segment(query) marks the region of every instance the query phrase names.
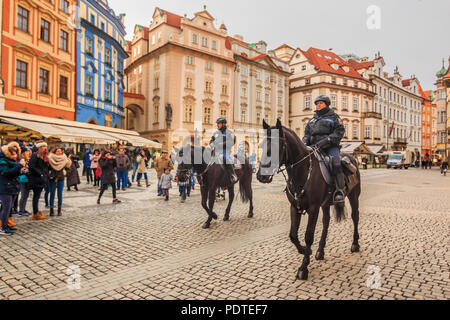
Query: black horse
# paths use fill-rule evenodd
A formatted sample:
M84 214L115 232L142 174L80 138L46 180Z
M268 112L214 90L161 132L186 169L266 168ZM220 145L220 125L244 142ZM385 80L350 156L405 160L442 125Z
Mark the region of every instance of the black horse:
M178 170L180 173L185 170L190 170L192 167L197 175L197 179L200 185L202 207L206 210L208 217L207 221L203 226L204 230L210 228L211 222L218 219L217 214L213 211L216 198L216 192L218 188L227 189L229 194L229 201L223 221L230 221L230 212L235 196L234 186L221 165L214 162L206 162L203 155L212 153L209 148L193 146L187 146L189 147L179 150L176 149L177 155L177 159L179 163ZM235 170L240 187L241 200L245 203L250 202L250 208L248 218L253 218L253 212L252 167L246 157L245 163ZM186 151L191 152L188 161L184 161ZM201 160L196 163L196 154L201 155Z
M323 231L316 257L316 260L323 260L330 219L330 208L332 204L332 196L328 185L322 175L318 159L293 131L283 126L278 119L276 127L271 127L263 120L263 126L267 133L263 146L265 150L257 176L258 181L262 183L271 183L274 175L278 173L283 165L288 175L286 193L291 206L291 223L290 238L300 254L304 255L303 263L298 271L297 278L303 280L308 280L308 266L310 262L311 248L314 241L314 235L320 209L323 211ZM352 208L352 217L354 224L354 237L351 252L355 253L360 251L358 230L359 216L359 197L361 192L360 173L356 170L353 186L346 192ZM306 247L301 246L298 236L298 231L301 219L301 214L309 213L307 228L305 237ZM337 222L341 221L345 216L345 207L335 207ZM272 148L279 148L279 163L274 165L271 158ZM263 169L270 168L268 173L263 173ZM351 156L354 165L358 166Z

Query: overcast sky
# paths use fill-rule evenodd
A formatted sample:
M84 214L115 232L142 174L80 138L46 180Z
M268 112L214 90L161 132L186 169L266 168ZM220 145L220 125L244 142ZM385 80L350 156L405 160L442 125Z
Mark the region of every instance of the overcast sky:
M190 18L206 4L209 12L215 17L218 24L225 22L229 35L239 34L244 36L244 41L251 42L265 40L271 50L284 43L306 50L310 47L333 50L336 54L353 53L361 57L368 56L373 59L375 52L380 51L387 65L387 70L390 75L397 64L404 79L414 74L419 78L424 90L435 89L435 74L442 66L443 57L447 68L450 54L450 0L290 0L160 0L156 1L140 0L109 0L110 7L115 10L116 14L125 13L127 40L131 38L135 24L149 25L155 6L183 16L185 12ZM367 21L371 15L366 12L371 4L380 7L381 21L381 28L370 30L367 26Z

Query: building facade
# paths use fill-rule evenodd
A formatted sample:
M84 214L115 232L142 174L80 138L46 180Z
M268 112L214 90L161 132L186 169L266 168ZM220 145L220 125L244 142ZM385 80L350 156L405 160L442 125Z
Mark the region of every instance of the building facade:
M124 61L128 56L125 50L126 43L125 39L124 14L117 16L109 6L107 1L97 0L80 0L78 10L77 63L77 103L76 120L80 122L87 122L104 126L121 128L124 113L123 94L125 90L124 75Z
M227 38L227 48L233 51L235 60L237 65L234 74L234 82L233 103L234 109L233 128L238 139L247 151L258 154L260 140L258 132L262 130L262 123L263 119L268 123L274 125L279 118L285 126L289 126L289 64L277 58L272 51L267 52L267 44L263 41L251 44L244 42L240 36L235 36Z
M154 12L152 21L148 27L136 26L134 36L127 50L132 54L126 62L125 72L127 84L127 93L125 97L125 105L127 117L126 125L139 131L142 136L163 144L164 148L170 149L192 135L196 135L206 146L215 130L215 120L221 116L227 118L232 129L234 117L232 105L233 81L235 64L232 51L226 48L227 30L214 26L214 17L205 9L194 14L193 18L183 17L158 8Z
M42 0L29 1L25 0L3 0L1 58L2 58L1 77L4 82L5 110L34 114L70 120L74 120L75 114L76 39L76 31L73 24L70 8L77 5L75 0L46 1Z
M447 127L448 121L447 117L448 113L447 104L448 95L447 94L447 90L445 86L444 78L448 73L449 68L445 68L445 62L444 59L442 63L442 67L436 74L437 78L436 87L436 99L437 121L437 153L440 159L445 159L446 151L447 146L448 148L448 132Z
M317 96L325 94L331 98L331 107L339 114L346 131L343 141L362 141L369 145L381 145L381 115L373 107L374 88L371 82L346 61L334 53L329 51L311 48L306 51L299 49L294 49L286 45L275 49L275 55L290 64L290 107L289 126L296 132L299 137L303 137L307 123L314 117L314 101Z
M433 136L432 132L433 127L432 123L433 119L433 102L434 98L433 95L433 91L429 90L424 92L419 84L419 91L423 99L422 108L422 149L421 153L423 157L428 154L431 158L435 154L436 150L433 146Z

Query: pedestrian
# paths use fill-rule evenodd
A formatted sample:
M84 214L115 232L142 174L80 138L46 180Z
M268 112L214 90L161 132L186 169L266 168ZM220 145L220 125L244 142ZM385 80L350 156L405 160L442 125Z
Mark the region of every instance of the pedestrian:
M69 156L70 161L71 159L71 166L69 171L67 175L67 191L71 191L71 187L74 187L75 190L78 191L78 185L81 184L81 183L78 170L80 168L79 161L79 157L75 154L72 152Z
M170 168L166 168L164 169L164 173L161 177L160 182L160 186L165 196L165 201L169 201L169 191L172 187L173 176L172 176Z
M91 163L90 167L94 178L94 185L92 186L99 186L99 179L97 174L97 170L99 163L100 156L100 152L99 150L95 150L93 154L91 154L89 158L91 162Z
M29 176L28 178L29 171L28 164L32 153L30 148L24 147L22 150L21 157L25 162L24 168L23 170L23 174L19 176L20 194L19 209L18 216L23 217L28 217L32 214L26 210L26 205L29 195Z
M122 185L122 191L125 191L128 186L128 169L130 164L130 160L129 158L125 153L125 147L120 147L119 149L119 153L116 157L117 169L117 189L120 190Z
M131 188L132 187L132 183L129 176L129 172L133 170L133 164L134 160L132 156L132 154L128 148L125 149L125 154L128 156L129 160L129 164L127 170L126 178L127 184L127 188Z
M168 158L168 152L165 150L163 150L161 156L155 160L154 167L156 171L158 180L158 188L157 193L158 191L158 196L163 196L163 190L159 187L160 185L160 180L162 176L164 173L164 169L166 168L170 169L171 172L174 169L172 161Z
M61 217L62 213L63 196L64 184L65 178L68 172L70 172L72 166L72 162L66 155L61 148L55 148L51 150L48 156L49 160L49 174L50 204L50 217L54 217L55 202L56 192L58 197L58 210L57 215Z
M190 197L191 189L191 172L189 169L186 173L182 172L176 174L175 178L175 182L177 182L181 199L181 203L184 203L187 197Z
M14 235L15 225L10 217L11 210L15 197L17 197L19 190L19 183L18 178L22 171L25 165L25 161L23 159L19 162L21 151L19 144L16 142L12 142L7 145L2 146L0 152L0 199L2 206L0 213L0 218L1 224L0 235Z
M150 185L149 183L147 169L148 171L147 164L147 160L144 149L142 150L140 155L137 156L136 160L138 164L137 175L137 179L138 187L141 187L141 185L140 181L142 177L143 176L144 176L146 183L146 185L147 189Z
M29 187L33 192L33 220L45 220L47 217L42 214L39 210L39 201L42 191L47 183L49 179L49 175L47 143L41 142L36 144L35 151L32 155L29 164Z
M108 185L111 185L112 189L113 200L113 204L121 203L121 201L117 199L116 194L116 181L115 177L116 161L115 157L112 156L110 151L104 151L101 156L99 162L99 166L101 170L101 178L102 183L99 196L96 204L100 204L101 198L104 192L108 189Z
M91 169L91 162L90 157L92 154L91 150L89 149L87 149L83 157L83 164L84 168L83 170L86 174L87 184L90 184L91 182L95 182L93 180L93 177Z
M145 146L144 145L143 150L145 154L146 160L147 158L146 163L146 167L149 168L150 160L151 160L151 156L150 151L149 151L147 146Z
M134 184L136 176L138 167L137 158L139 155L141 150L138 147L133 153L133 160L132 158L133 166L132 181Z

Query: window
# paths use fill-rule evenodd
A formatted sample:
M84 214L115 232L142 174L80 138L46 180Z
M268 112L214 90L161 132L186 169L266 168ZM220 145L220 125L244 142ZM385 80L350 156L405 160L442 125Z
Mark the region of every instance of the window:
M258 70L256 73L256 78L257 80L261 80L261 74Z
M65 0L61 0L61 10L66 13L69 14L69 1Z
M212 48L213 50L217 50L217 44L216 40L213 40L212 43Z
M210 81L206 81L205 86L205 91L209 93L213 92L212 91L212 82Z
M241 111L241 122L247 122L247 112L245 108L242 108Z
M259 124L261 123L261 114L262 113L258 112L256 114L256 123Z
M60 49L66 51L67 53L68 49L68 33L63 30L60 30Z
M105 85L104 100L108 102L111 102L111 83L107 82L106 81Z
M155 124L159 122L159 105L155 104L153 108L153 117L154 121L153 123Z
M223 72L224 74L228 74L228 66L224 65L223 68Z
M247 97L247 88L246 87L242 87L241 92L242 90L242 97Z
M59 93L60 98L67 99L68 97L68 78L63 76L60 76L60 80Z
M331 81L333 83L331 84L336 84L336 78L333 77Z
M189 65L193 65L194 63L194 57L192 56L187 56L187 64Z
M155 66L159 66L160 62L160 60L159 56L155 58Z
M337 107L337 99L336 95L332 95L331 98L331 105L333 109L336 109Z
M282 105L283 97L282 96L278 96L278 105Z
M47 21L43 19L41 19L41 28L40 39L47 42L50 42L50 23Z
M49 92L49 71L44 69L40 69L39 74L39 93L48 94Z
M203 47L207 47L208 45L208 39L204 37L202 39L202 45Z
M212 70L212 62L208 61L206 63L206 69L210 71Z
M192 42L195 44L199 43L198 42L198 38L196 34L193 34Z
M86 54L91 55L89 56L93 56L93 39L88 37L86 39Z
M359 109L359 105L358 107L359 101L359 100L356 96L353 100L353 111L358 111Z
M93 96L93 77L89 75L86 75L86 79L85 87L86 95L91 96Z
M103 22L101 22L101 30L104 31L105 31L105 23Z
M189 77L187 77L186 80L186 88L191 89L193 89L193 79Z
M228 93L228 86L226 85L222 85L222 95L227 95Z
M265 93L265 102L271 103L270 102L270 93Z
M28 31L29 11L20 6L18 6L18 26L17 24L18 29L19 29L25 32L29 32Z
M342 106L343 110L348 110L348 96L346 95L344 95L342 99Z
M371 139L371 128L370 126L366 126L364 132L365 139Z
M359 138L358 133L358 127L357 125L353 125L353 139L357 139Z
M112 127L112 115L110 113L106 113L105 116L105 126L108 127Z
M184 121L187 122L192 122L193 116L193 109L192 105L186 105L185 108Z
M265 80L266 82L270 82L270 74L266 74L265 76Z
M159 77L155 77L154 80L154 89L159 89Z
M111 49L107 48L105 48L105 64L106 64L110 66L111 66Z
M156 41L156 37L154 34L152 37L152 45L155 45Z
M302 65L302 71L305 71L306 69L306 65Z
M265 121L268 123L269 123L270 119L270 112L266 112L264 116Z
M311 109L311 96L307 95L306 97L305 95L304 105L304 109L308 110Z
M95 17L92 13L90 16L90 22L95 25Z
M262 101L261 95L261 91L257 91L257 101Z
M227 119L227 110L225 109L221 109L220 112L220 117Z
M241 69L241 73L243 76L247 76L247 67L246 66L242 66Z
M211 124L211 109L210 107L206 107L204 108L204 112L203 123L206 124Z
M16 65L16 86L22 88L27 88L27 63L17 60Z
M344 133L344 138L347 138L348 136L348 124L344 124L345 134Z

